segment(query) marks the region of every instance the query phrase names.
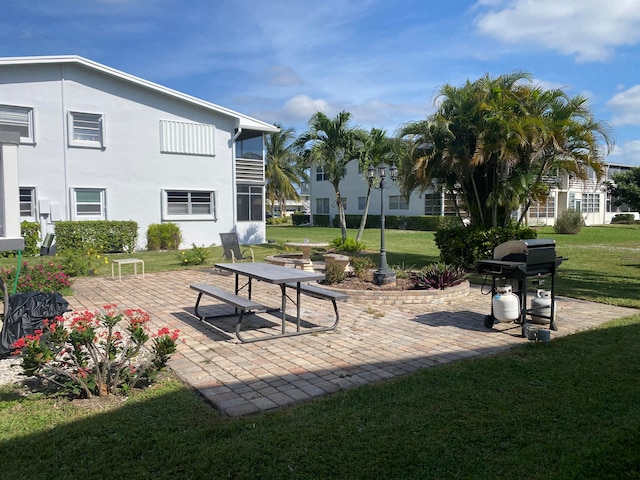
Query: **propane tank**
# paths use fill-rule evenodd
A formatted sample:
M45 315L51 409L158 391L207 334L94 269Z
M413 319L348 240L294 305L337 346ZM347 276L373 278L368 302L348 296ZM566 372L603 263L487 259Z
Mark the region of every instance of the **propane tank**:
M492 299L492 305L493 315L498 322L509 322L517 320L520 316L520 310L519 306L520 302L518 296L512 292L512 287L509 285L496 287L496 293Z
M549 324L551 315L551 291L539 289L537 292L537 296L532 299L531 304L531 312L530 314L532 323L541 324ZM547 318L542 317L543 314Z

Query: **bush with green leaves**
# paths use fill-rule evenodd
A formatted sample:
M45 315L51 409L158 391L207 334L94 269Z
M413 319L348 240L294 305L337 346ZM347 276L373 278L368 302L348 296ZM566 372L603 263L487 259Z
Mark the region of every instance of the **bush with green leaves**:
M468 275L463 268L455 265L449 265L439 262L427 266L417 272L413 272L410 277L413 289L421 290L428 289L438 289L443 290L446 288L455 286L467 279Z
M36 222L22 221L21 224L21 235L24 239L24 247L22 250L22 254L26 256L36 256L39 252L38 244L40 240L40 224ZM15 250L13 251L6 251L0 252L0 256L7 258L16 256L19 251Z
M101 269L102 265L107 265L109 261L107 256L93 249L89 245L75 250L65 250L60 253L59 256L63 270L70 276L74 277L89 276L93 276L98 275Z
M55 227L57 252L84 250L88 248L95 252L102 253L130 253L134 251L137 242L138 230L138 224L134 221L110 221L97 220L93 221L57 221Z
M584 225L584 221L581 213L573 209L568 209L561 213L556 220L554 227L554 232L560 234L578 234Z
M337 263L331 263L327 265L326 270L325 279L322 283L329 284L335 284L343 282L346 276L345 269L344 265Z
M337 250L352 253L357 253L366 249L366 245L362 242L357 241L353 238L349 237L344 240L344 243L341 237L338 237L331 241L331 245Z
M461 223L442 223L435 232L434 239L440 251L440 260L445 263L460 266L469 270L475 269L478 261L492 258L494 248L500 244L510 240L529 239L537 238L537 232L530 228L518 227L513 223L506 227L500 227L487 229L470 226L465 226Z
M149 225L147 232L147 250L151 251L162 250L177 250L182 242L182 234L180 228L177 224L170 222L165 223Z
M299 225L306 224L310 223L311 217L309 214L305 214L301 212L294 212L291 217L293 225L297 226Z
M191 249L187 250L182 250L178 256L180 262L186 265L203 265L209 256L209 251L202 247L198 247L194 242Z
M373 262L370 257L366 256L355 256L350 258L350 264L352 268L353 272L355 276L362 280L366 279L368 277L369 273L375 266Z
M611 221L611 224L633 224L635 223L635 219L634 214L630 213L623 213L621 214L616 214Z

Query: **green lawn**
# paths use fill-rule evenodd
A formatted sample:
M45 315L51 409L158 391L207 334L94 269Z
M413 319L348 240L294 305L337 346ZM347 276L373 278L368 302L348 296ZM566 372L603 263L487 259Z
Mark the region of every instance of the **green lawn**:
M275 479L358 478L515 479L640 479L640 311L637 315L545 344L529 344L492 357L463 361L429 369L395 380L365 386L277 412L236 419L223 418L181 383L170 378L112 408L89 408L59 399L40 398L9 387L0 388L0 476L7 479L118 478L188 479L193 478ZM640 308L640 230L636 227L585 227L579 235L554 235L551 229L542 229L538 238L555 238L559 254L570 259L558 270L559 294ZM438 260L432 233L387 231L388 263L420 266ZM277 243L255 247L258 258L283 249L286 240L330 241L339 235L338 229L280 226L268 228L267 237ZM147 263L147 271L182 268L175 253L135 253ZM367 231L364 240L372 252L379 248L379 230ZM218 259L221 251L215 247L209 264Z

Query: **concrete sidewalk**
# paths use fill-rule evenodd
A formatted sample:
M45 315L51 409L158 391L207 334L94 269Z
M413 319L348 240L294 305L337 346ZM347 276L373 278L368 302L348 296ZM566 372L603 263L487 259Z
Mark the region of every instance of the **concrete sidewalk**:
M219 275L210 270L184 270L147 274L145 278L126 276L120 282L109 277L80 278L75 280L73 297L67 298L73 309L96 309L115 302L120 308L142 308L152 315L153 328L165 327L181 329L183 341L169 363L171 369L226 415L236 416L266 411L329 394L358 385L392 378L429 367L460 359L493 354L527 342L521 335L521 326L513 323L498 324L490 331L483 326L483 319L490 311L491 298L473 286L465 299L438 305L407 305L390 307L359 305L348 301L339 304L340 324L335 331L242 344L235 337L233 319L216 322L217 328L202 322L192 314L197 294L188 287L192 283L208 283L233 291L234 277ZM593 327L615 318L636 314L638 310L605 305L564 298L557 298L558 331L551 333L553 339ZM317 324L329 325L334 315L330 302L303 296L302 316ZM269 305L280 305L280 291L277 286L254 281L253 299ZM253 327L280 329L280 320L276 316L248 317ZM206 313L230 308L205 297L201 303Z

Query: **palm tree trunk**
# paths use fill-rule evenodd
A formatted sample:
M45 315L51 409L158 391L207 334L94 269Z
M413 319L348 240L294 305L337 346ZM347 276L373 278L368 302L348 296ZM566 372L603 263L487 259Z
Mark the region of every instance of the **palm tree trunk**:
M356 242L360 241L364 231L367 219L370 200L371 191L372 189L370 184L367 191L365 205L359 228L356 237Z

